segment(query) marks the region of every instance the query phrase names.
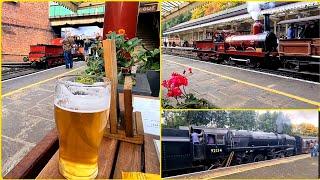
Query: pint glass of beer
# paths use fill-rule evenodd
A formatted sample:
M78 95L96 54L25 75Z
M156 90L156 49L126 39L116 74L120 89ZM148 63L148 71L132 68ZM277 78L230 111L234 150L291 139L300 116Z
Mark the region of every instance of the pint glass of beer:
M77 179L81 178L86 179L91 179L96 177L98 173L98 151L108 119L109 114L110 100L111 83L105 79L99 79L95 78L96 82L91 85L84 84L77 82L78 76L65 76L58 79L55 89L54 106L54 114L59 136L59 172L65 177L69 179Z

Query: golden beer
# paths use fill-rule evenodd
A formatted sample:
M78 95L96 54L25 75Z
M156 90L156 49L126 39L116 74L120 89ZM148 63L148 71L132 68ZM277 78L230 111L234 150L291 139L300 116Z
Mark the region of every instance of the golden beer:
M86 97L86 90L92 87L72 87L70 94L65 93L67 90L62 83L61 87L56 88L56 93L54 107L55 120L59 136L59 172L65 177L69 179L77 179L82 178L87 179L91 179L96 177L98 173L98 155L99 148L108 119L110 103L103 103L104 98L99 97L99 93L109 91L91 91L97 93L96 98L93 95ZM67 94L65 95L59 96L59 94ZM67 106L66 102L70 103ZM107 96L108 94L101 96Z

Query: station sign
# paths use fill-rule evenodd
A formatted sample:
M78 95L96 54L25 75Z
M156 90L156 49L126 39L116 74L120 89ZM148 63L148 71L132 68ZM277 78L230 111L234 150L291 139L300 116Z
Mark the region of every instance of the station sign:
M146 5L140 6L139 11L139 13L143 13L156 12L158 8L158 4L150 4Z

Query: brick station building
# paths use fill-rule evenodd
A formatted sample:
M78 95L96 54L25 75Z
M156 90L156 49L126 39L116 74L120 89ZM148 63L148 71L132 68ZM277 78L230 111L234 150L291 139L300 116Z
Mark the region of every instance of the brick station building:
M98 21L98 17L103 20L97 24L88 24L88 26L92 25L96 25L103 28L104 6L103 2L103 7L99 6L90 7L91 2L86 8L79 10L75 13L68 9L60 3L46 2L25 2L12 1L8 2L3 2L2 7L2 63L11 62L23 62L23 57L28 56L30 47L30 45L43 44L51 44L51 40L61 36L61 27L79 27L83 25L71 23L78 22L76 18L86 17L85 21L88 20ZM151 48L159 48L159 29L160 19L159 4L156 2L140 2L140 7L137 28L137 37L141 39L145 46ZM64 24L56 26L55 24L57 20ZM75 20L70 18L75 18Z
M49 6L48 2L21 3L11 1L13 2L3 2L2 7L2 62L22 62L23 57L28 55L29 51L29 46L32 44L49 44L54 37L54 33L50 25L50 22L48 17L49 11Z

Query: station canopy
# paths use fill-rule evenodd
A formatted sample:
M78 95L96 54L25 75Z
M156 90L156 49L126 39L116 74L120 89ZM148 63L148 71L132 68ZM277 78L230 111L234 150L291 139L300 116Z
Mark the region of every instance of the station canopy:
M74 12L77 12L78 10L86 8L91 7L103 6L105 3L106 2L86 2L78 1L76 2L72 1L66 2L68 1L54 1L57 3L65 7Z
M96 7L100 7L105 5L105 2L96 2L78 1L53 1L53 2L65 7L66 8L76 13L79 9L80 10L88 8ZM149 1L147 2L140 2L140 5L151 4L156 2Z
M247 12L247 4L245 4L232 8L216 13L192 20L182 23L170 28L162 34L165 35L181 32L200 28L207 27L215 25L220 24L231 22L236 22L247 19L251 19L251 15ZM261 14L270 14L272 15L280 13L285 13L288 11L297 10L311 7L318 6L319 8L319 3L317 2L276 2L276 7L268 9L261 10ZM288 22L283 22L286 23Z
M178 1L166 1L162 2L162 17L165 17L175 12L180 10L182 8L190 4L190 2Z

